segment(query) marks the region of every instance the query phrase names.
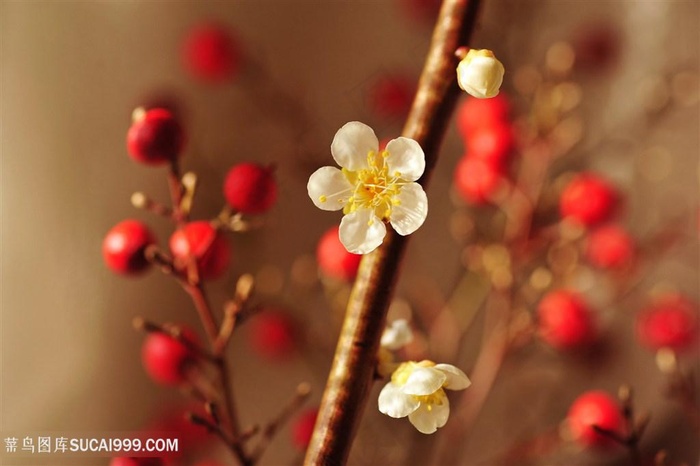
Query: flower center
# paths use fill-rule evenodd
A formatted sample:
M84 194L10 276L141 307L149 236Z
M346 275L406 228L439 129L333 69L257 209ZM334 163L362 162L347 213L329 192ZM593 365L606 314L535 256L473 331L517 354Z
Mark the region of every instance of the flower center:
M401 187L404 183L401 179L401 172L389 173L389 167L385 160L391 155L387 150L378 152L370 151L367 156L368 167L355 172L351 172L344 169L343 172L354 187L353 191L344 208L344 214L352 213L359 208L372 209L379 218L388 219L394 206L399 205L399 200L395 198L400 192Z
M445 391L441 388L435 392L429 395L415 396L418 401L425 406L428 411L432 411L433 406L442 406L446 398Z

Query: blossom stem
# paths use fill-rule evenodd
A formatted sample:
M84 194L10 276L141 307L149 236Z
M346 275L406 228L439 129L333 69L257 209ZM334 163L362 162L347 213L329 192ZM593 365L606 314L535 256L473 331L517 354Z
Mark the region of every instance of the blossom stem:
M394 287L400 268L400 264L408 239L390 230L381 246L363 258L355 285L347 307L346 315L337 346L334 360L323 396L318 418L304 464L330 466L345 464L373 381L378 349ZM420 183L425 187L436 163L440 144L460 91L456 79L456 59L453 52L467 42L476 21L480 0L445 0L435 27L430 48L410 114L402 134L417 141L425 151L426 169Z

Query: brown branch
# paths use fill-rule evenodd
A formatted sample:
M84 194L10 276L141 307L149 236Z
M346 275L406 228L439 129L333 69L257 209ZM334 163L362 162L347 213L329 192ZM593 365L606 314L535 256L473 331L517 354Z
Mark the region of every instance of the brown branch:
M344 323L327 383L314 432L305 460L304 465L332 466L345 464L372 384L379 343L407 240L390 230L381 247L363 258L359 272L347 309ZM417 141L426 153L426 171L420 182L425 186L436 163L440 144L460 91L456 82L456 49L466 44L475 24L479 0L445 0L433 34L431 45L411 111L402 134Z

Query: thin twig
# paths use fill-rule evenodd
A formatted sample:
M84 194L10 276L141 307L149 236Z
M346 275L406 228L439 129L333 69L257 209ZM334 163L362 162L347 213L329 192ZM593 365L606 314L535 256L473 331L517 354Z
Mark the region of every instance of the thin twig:
M311 392L311 387L307 382L299 384L293 397L289 402L275 418L266 425L262 432L262 437L251 456L253 462L257 462L264 453L271 441L279 430L300 407L307 399Z
M434 465L457 464L461 450L454 445L461 445L473 426L495 382L508 350L510 341L508 329L512 305L510 292L497 293L492 291L486 310L489 322L485 322L485 327L491 322L490 328L485 329L484 338L480 352L471 374L473 384L468 390L464 392L456 409L438 442L434 456Z
M305 460L305 465L328 466L343 465L346 461L372 385L379 343L407 240L390 230L382 246L363 258L358 275L347 309L344 323L327 383L314 432ZM402 134L417 141L426 153L426 171L420 182L425 186L437 161L439 147L460 91L456 82L456 50L467 43L476 21L479 0L445 0L434 31L431 45L411 111Z
M152 199L142 192L134 192L131 197L131 203L135 208L142 209L163 217L175 220L172 209Z

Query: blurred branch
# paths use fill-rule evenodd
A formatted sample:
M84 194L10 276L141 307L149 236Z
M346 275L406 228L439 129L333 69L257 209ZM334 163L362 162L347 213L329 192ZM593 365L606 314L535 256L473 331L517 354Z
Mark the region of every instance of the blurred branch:
M346 462L373 380L379 342L385 322L387 312L408 238L402 237L390 230L381 247L363 258L355 285L349 301L334 360L327 383L314 432L305 460L306 465L340 466ZM426 153L426 171L420 183L425 186L437 161L438 152L448 121L460 92L456 82L456 60L454 53L461 46L466 45L476 22L479 0L445 0L435 27L430 48L410 114L402 134L417 141Z

